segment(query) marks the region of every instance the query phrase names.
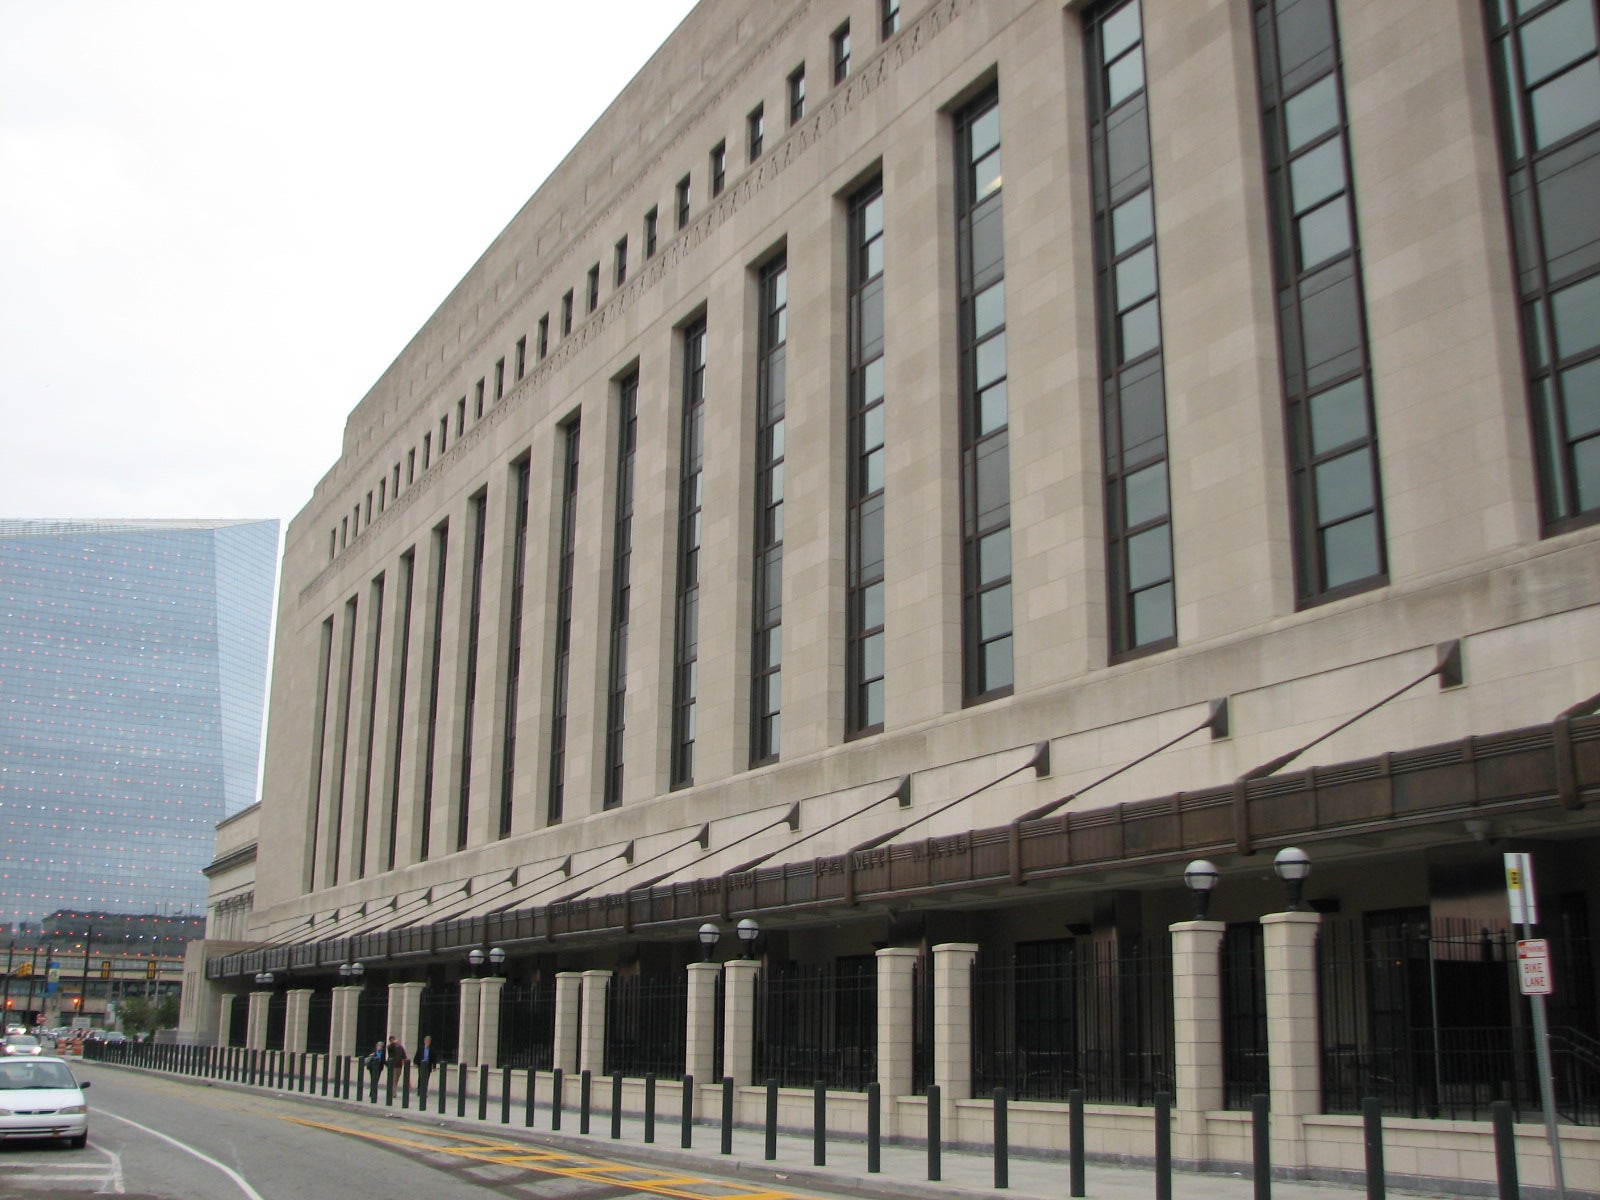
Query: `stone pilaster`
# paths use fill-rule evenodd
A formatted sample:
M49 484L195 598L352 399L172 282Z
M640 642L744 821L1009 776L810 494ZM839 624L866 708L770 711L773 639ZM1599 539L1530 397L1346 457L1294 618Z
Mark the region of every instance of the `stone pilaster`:
M357 1012L363 988L359 985L345 985L333 987L333 1004L330 1023L330 1053L337 1058L363 1052L361 1048L355 1046L357 1026ZM370 1052L372 1047L365 1047L365 1052Z
M604 1073L607 995L612 974L609 970L590 970L582 973L581 1000L581 1025L579 1047L578 1070L587 1070L597 1077Z
M1318 1012L1316 945L1320 916L1313 912L1281 912L1262 916L1266 984L1267 1032L1271 1109L1273 1162L1287 1166L1304 1165L1305 1152L1301 1126L1302 1119L1321 1110L1320 1034Z
M466 978L461 981L459 993L459 1012L457 1062L475 1067L480 1060L479 1033L480 1029L481 987L484 981L480 978Z
M292 989L287 994L286 1017L284 1047L285 1052L303 1054L306 1049L309 1021L310 1000L313 994L312 989Z
M1207 1158L1205 1113L1223 1107L1222 1016L1219 952L1225 930L1224 923L1206 920L1192 920L1171 925L1173 965L1174 1044L1175 1078L1173 1153L1181 1161L1197 1162Z
M501 1002L506 980L502 977L485 977L480 982L477 1040L478 1061L496 1068L500 1061Z
M699 962L688 965L685 1046L685 1073L693 1076L697 1084L711 1082L715 1072L715 1044L716 992L721 980L722 965L714 962Z
M761 963L750 959L736 959L724 963L724 1032L723 1075L733 1079L735 1086L747 1086L753 1082L756 985Z
M576 1073L579 1068L579 1050L578 1039L581 1021L583 975L577 972L558 972L556 978L556 1008L554 1028L553 1067L570 1074Z
M427 984L421 982L389 983L388 1002L388 1026L385 1036L397 1036L409 1054L413 1052L417 1039L420 1017L420 1001Z
M971 1022L973 970L979 947L972 943L949 943L934 946L934 1082L939 1085L946 1119L946 1134L953 1138L957 1132L952 1124L957 1100L970 1098L972 1090L972 1045Z
M271 992L258 990L249 993L248 1001L249 1005L247 1026L246 1045L253 1049L264 1049L266 1045L267 1015Z
M921 955L915 948L887 947L876 951L878 1012L876 1059L876 1079L884 1096L910 1095L913 1089L915 970Z

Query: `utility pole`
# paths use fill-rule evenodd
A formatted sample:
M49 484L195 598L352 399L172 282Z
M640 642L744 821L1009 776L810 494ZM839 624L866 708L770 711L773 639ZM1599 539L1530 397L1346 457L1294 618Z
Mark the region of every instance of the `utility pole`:
M88 1012L88 988L90 961L92 956L93 940L93 927L91 922L88 927L84 952L83 967L80 986L80 999L77 1014L87 1020Z

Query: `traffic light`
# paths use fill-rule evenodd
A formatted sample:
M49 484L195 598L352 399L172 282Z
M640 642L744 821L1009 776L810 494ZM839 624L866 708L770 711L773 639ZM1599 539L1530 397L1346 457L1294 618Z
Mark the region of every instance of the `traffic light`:
M146 964L146 975L147 979L152 980L156 979L158 966L156 959L149 959Z

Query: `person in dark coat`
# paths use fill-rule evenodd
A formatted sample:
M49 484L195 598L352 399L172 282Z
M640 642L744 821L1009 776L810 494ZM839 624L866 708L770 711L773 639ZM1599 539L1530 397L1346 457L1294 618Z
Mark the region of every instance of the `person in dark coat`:
M391 1034L384 1052L388 1078L388 1087L391 1100L401 1071L407 1060L407 1051L396 1035Z
M424 1035L415 1061L417 1070L419 1107L426 1106L429 1081L436 1061L432 1045L431 1035Z
M381 1040L376 1043L374 1052L365 1058L364 1063L370 1076L370 1102L377 1103L379 1080L385 1064L385 1043Z

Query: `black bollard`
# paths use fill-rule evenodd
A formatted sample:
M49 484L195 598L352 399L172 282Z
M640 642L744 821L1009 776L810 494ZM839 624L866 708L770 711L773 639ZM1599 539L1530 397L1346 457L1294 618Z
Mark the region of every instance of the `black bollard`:
M734 1085L731 1077L725 1076L722 1082L722 1101L720 1154L731 1156L734 1114Z
M340 1099L348 1101L350 1094L350 1075L351 1059L347 1056L341 1056L340 1063Z
M643 1144L653 1144L655 1127L656 1083L656 1077L653 1072L647 1072L645 1079L644 1117Z
M826 1085L821 1079L814 1082L813 1153L813 1161L815 1166L824 1166L826 1162Z
M879 1173L881 1169L881 1091L879 1083L873 1081L867 1085L867 1173Z
M1069 1090L1069 1195L1074 1198L1086 1197L1085 1168L1084 1092L1080 1089Z
M929 1181L937 1182L942 1180L942 1169L941 1156L942 1148L940 1087L936 1084L930 1084L927 1090L927 1176Z
M1155 1105L1155 1200L1172 1200L1171 1125L1172 1095L1159 1091L1154 1097Z
M458 1066L457 1091L457 1103L456 1114L457 1118L464 1118L466 1114L468 1068L466 1063L462 1062Z
M692 1136L694 1116L695 1081L693 1075L684 1075L682 1083L680 1141L680 1147L684 1149L692 1149Z
M996 1190L1003 1190L1009 1187L1008 1100L1006 1089L997 1086L993 1093L994 1143L993 1185Z
M321 1095L325 1098L329 1096L330 1090L331 1061L332 1057L330 1052L324 1052L321 1056Z
M1512 1106L1509 1101L1493 1101L1490 1106L1497 1172L1497 1195L1500 1200L1517 1200L1520 1194L1514 1135Z
M1258 1092L1251 1097L1254 1200L1271 1200L1269 1121L1269 1096Z
M766 1082L766 1097L764 1131L765 1135L764 1146L764 1158L768 1161L776 1160L777 1116L778 1086L775 1078L768 1078Z
M1362 1100L1364 1131L1367 1200L1383 1200L1386 1196L1386 1186L1382 1134L1382 1113L1380 1101L1373 1097L1367 1097Z
M383 1070L385 1085L385 1105L392 1108L394 1102L396 1077L398 1073L397 1068L386 1061Z
M487 1063L479 1063L478 1093L478 1104L477 1119L482 1122L487 1120L489 1067Z
M411 1064L409 1060L403 1064L401 1069L402 1081L402 1109L409 1109L411 1094ZM419 1099L419 1108L422 1103Z
M503 1065L501 1084L501 1103L500 1120L502 1124L510 1124L511 1094L511 1068Z
M580 1134L587 1135L590 1131L591 1106L592 1098L592 1072L585 1068L580 1074L580 1093L579 1130Z
M613 1071L611 1078L610 1137L614 1140L619 1140L621 1136L621 1117L622 1075L620 1071Z
M527 1069L525 1082L526 1086L525 1095L524 1128L532 1128L534 1123L537 1069L531 1066Z
M552 1098L551 1102L552 1122L551 1129L558 1132L562 1127L562 1111L564 1090L563 1081L563 1070L557 1066L553 1071Z
M440 1063L435 1069L437 1074L437 1114L442 1115L446 1114L449 1079L449 1063Z

